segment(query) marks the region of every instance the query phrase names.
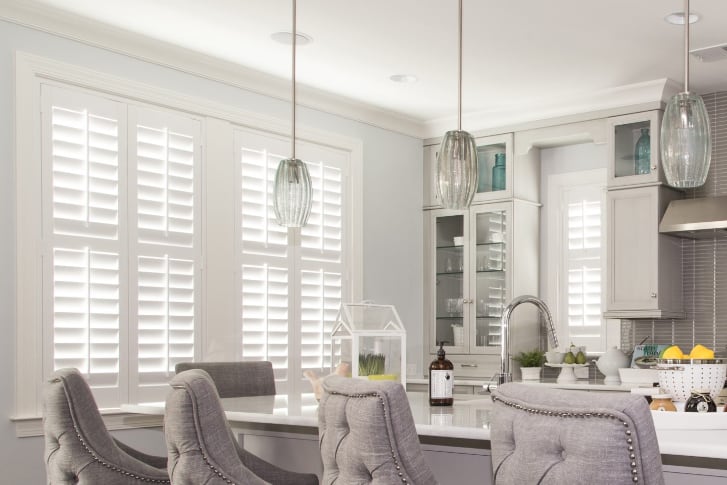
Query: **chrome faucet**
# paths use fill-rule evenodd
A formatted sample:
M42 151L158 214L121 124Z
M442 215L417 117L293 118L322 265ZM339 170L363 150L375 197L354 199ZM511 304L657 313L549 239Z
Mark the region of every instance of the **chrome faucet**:
M511 314L516 307L523 303L532 303L538 308L545 318L548 324L548 329L555 349L558 347L558 340L556 331L551 314L545 302L537 297L530 295L523 295L513 299L506 307L503 312L501 319L501 366L500 373L495 375L497 384L491 383L485 385L485 390L490 391L495 389L499 385L512 381L512 374L510 370L510 346L509 335Z

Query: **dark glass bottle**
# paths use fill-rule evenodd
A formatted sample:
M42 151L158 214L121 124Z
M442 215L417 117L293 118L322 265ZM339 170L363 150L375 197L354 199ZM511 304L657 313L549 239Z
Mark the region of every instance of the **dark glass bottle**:
M685 404L685 412L716 412L716 405L711 396L709 390L698 389L700 390L693 390L690 397Z
M445 359L445 352L443 348L444 342L440 342L440 348L437 352L437 359L430 364L429 371L429 402L431 406L453 406L454 367L451 361Z

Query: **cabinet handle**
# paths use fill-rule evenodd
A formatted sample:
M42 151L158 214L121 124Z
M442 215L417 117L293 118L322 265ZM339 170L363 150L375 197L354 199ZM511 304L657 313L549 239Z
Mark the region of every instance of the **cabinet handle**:
M463 363L459 365L464 368L477 368L478 366L478 364L469 364Z
M651 167L652 172L653 171L656 171L657 169L657 165L656 167L655 165Z
M655 298L657 297L657 293L653 292L650 294L651 298Z

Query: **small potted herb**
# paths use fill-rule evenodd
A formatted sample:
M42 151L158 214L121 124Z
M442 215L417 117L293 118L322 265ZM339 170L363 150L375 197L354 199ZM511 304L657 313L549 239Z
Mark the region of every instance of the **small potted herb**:
M358 375L362 377L367 375L369 380L396 380L396 375L384 374L385 370L385 354L369 353L364 354L359 354L359 364Z
M520 364L522 377L523 380L535 380L539 379L543 364L545 360L545 353L538 349L534 349L530 351L521 352L512 359Z

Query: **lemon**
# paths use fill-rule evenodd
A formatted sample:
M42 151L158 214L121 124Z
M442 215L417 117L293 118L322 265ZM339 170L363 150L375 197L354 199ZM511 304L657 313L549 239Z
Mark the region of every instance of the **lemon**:
M667 359L678 359L689 358L685 356L679 346L673 345L663 350L662 355L661 353L660 358Z
M714 359L714 351L702 345L697 344L691 351L688 357L692 359Z

